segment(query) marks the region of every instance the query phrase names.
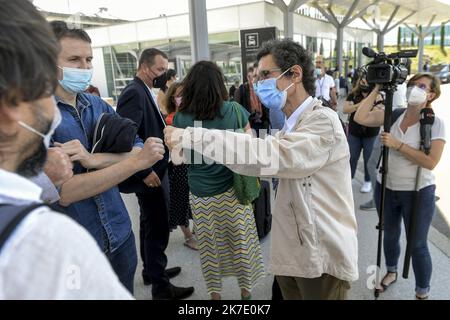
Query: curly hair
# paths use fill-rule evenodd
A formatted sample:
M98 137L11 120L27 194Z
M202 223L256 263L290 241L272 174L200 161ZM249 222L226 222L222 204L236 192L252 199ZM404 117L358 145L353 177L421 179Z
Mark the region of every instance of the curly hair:
M316 79L314 76L314 66L311 54L299 44L289 39L285 39L283 40L272 40L264 43L262 48L257 55L257 60L260 61L264 56L272 55L276 64L283 72L297 65L301 67L303 71L303 85L308 94L312 96L315 94L315 85ZM288 72L284 75L287 77L292 76L292 72Z

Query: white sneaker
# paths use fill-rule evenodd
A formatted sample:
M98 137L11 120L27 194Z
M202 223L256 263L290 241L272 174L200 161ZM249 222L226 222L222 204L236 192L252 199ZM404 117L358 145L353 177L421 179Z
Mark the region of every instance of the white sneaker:
M372 184L369 180L369 182L365 181L360 191L362 192L360 193L370 193L372 190Z

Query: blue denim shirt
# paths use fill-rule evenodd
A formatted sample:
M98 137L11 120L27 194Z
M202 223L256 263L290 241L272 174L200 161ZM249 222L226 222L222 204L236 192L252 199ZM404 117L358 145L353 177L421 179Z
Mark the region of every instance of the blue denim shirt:
M96 196L74 203L65 209L66 213L81 225L85 227L98 243L103 252L113 252L121 246L129 237L131 233L131 221L117 186L110 189ZM77 139L81 142L89 153L92 148L92 140L97 120L102 113L113 113L116 111L99 97L83 93L77 95L77 110L72 106L66 104L56 97L58 106L61 112L62 118L61 124L57 129L53 137L53 142L65 143ZM88 171L78 162L74 162L74 174L82 174ZM143 147L142 141L138 137L135 146L139 147Z

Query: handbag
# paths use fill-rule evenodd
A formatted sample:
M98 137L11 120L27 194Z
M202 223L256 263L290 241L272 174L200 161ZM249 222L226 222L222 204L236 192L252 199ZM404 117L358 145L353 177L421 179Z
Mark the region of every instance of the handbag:
M233 186L238 200L240 204L245 205L249 205L255 200L259 197L261 188L260 182L258 178L246 176L235 173L233 173ZM239 116L239 109L241 106L237 103L233 101L232 106L237 119L238 129L239 131L244 132L244 128L240 117Z

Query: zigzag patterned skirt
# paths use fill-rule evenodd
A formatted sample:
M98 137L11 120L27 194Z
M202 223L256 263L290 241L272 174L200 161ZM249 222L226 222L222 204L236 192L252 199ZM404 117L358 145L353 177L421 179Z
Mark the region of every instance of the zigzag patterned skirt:
M265 274L263 261L252 208L248 206L244 206L239 203L233 188L225 193L212 197L204 198L189 194L200 255L203 275L207 286L208 293L220 293L222 286L222 277L229 276L237 277L240 288L250 291L254 286Z

